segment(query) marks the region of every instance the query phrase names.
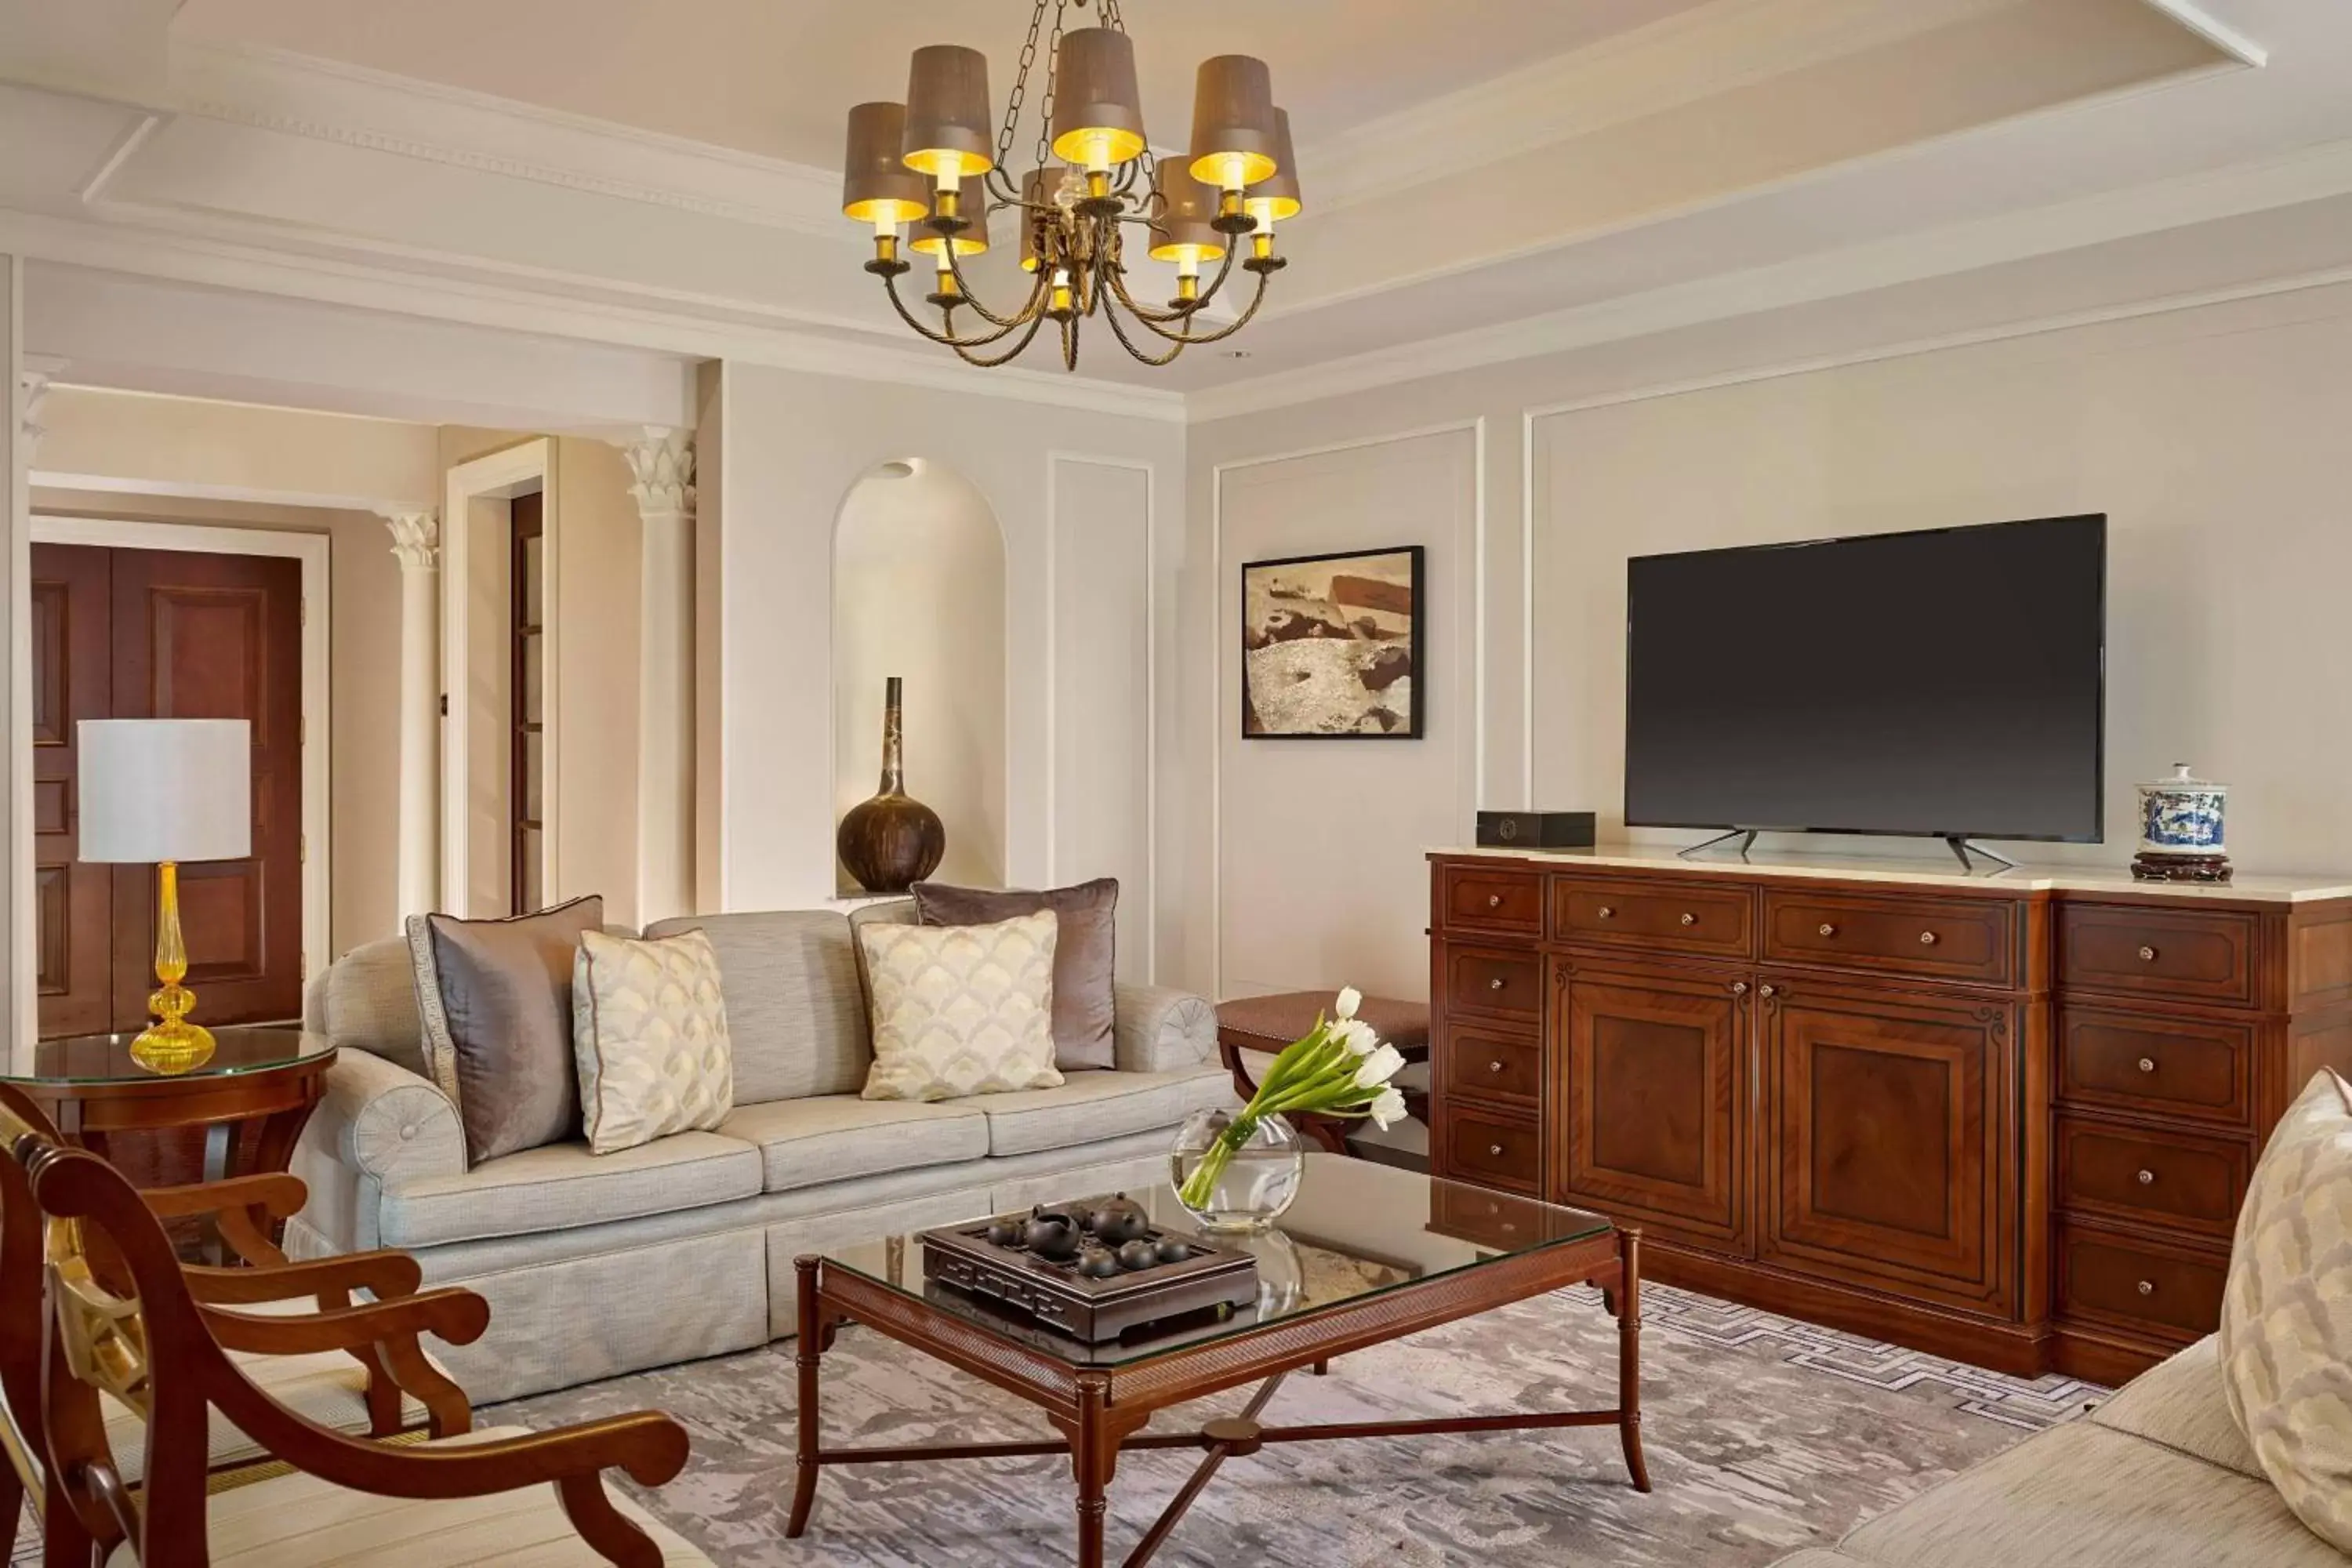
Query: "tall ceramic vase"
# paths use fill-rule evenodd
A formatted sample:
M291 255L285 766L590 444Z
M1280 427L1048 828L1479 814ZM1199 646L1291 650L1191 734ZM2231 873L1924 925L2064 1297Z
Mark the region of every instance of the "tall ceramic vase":
M835 837L838 857L861 886L875 893L902 893L936 869L945 853L945 827L936 812L905 794L903 773L901 678L892 677L887 679L881 773L877 795L852 808L841 821Z

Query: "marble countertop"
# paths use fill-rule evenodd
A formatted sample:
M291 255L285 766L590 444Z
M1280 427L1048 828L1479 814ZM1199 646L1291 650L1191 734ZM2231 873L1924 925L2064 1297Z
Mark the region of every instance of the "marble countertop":
M1967 870L1947 852L1940 859L1753 850L1743 857L1727 845L1685 859L1673 846L1620 843L1571 850L1458 846L1433 847L1428 854L1570 864L1649 873L1739 872L1759 877L1874 881L1915 887L2000 888L2025 892L2049 890L2138 895L2185 900L2298 903L2352 898L2352 873L2300 877L2240 873L2225 885L2136 881L2126 866L2025 864L2011 868L1982 861Z

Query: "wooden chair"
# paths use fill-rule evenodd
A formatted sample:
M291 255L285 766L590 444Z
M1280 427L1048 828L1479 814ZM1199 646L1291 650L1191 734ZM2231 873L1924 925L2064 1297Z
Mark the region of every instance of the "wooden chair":
M541 1434L502 1428L401 1447L353 1438L315 1424L270 1399L222 1349L215 1326L241 1315L198 1303L160 1221L122 1176L97 1156L51 1142L0 1107L0 1131L44 1217L47 1317L41 1393L52 1500L48 1563L96 1563L121 1542L147 1568L232 1568L240 1563L333 1561L343 1568L411 1568L436 1563L558 1564L603 1561L625 1568L709 1568L709 1561L633 1506L605 1493L602 1472L617 1468L643 1485L662 1485L682 1469L688 1450L685 1431L667 1416L646 1411ZM208 1500L203 1446L215 1411L298 1472L255 1481ZM146 1482L135 1500L116 1466L99 1405L103 1392L138 1412L149 1426ZM424 1296L378 1304L394 1318L431 1300Z
M414 1259L399 1253L369 1253L301 1264L289 1263L267 1234L274 1221L300 1209L304 1184L289 1175L263 1175L195 1186L151 1189L140 1196L158 1218L214 1217L224 1238L248 1267L185 1268L186 1286L219 1340L273 1397L331 1427L381 1438L420 1428L436 1437L463 1434L472 1424L467 1396L425 1354L418 1339L425 1331L459 1344L477 1339L488 1325L488 1305L469 1291L420 1293L421 1271ZM22 1167L0 1158L0 1442L10 1460L0 1475L0 1558L13 1547L23 1500L29 1494L45 1518L49 1506L40 1385L45 1318L41 1216ZM143 1475L147 1432L137 1411L110 1396L100 1401L101 1415L123 1484L135 1488ZM269 1458L262 1447L226 1421L215 1421L201 1449L209 1470L225 1479ZM28 1134L51 1144L63 1142L38 1107L12 1087L0 1084L0 1109ZM367 1291L376 1301L354 1305L353 1291Z

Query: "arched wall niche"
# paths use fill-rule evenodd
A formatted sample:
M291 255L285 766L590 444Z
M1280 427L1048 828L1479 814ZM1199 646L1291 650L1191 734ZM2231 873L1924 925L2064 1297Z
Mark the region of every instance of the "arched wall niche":
M875 793L880 768L884 689L887 677L903 679L905 789L940 815L948 848L936 878L970 886L998 887L1005 882L1007 827L1007 667L1005 542L994 512L977 487L947 467L919 458L882 463L861 477L845 497L835 522L833 600L834 822ZM836 884L845 895L863 891L836 860Z

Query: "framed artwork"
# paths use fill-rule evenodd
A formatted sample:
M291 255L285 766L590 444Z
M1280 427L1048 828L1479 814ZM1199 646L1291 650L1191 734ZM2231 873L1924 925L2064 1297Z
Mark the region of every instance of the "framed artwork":
M1423 732L1423 547L1407 547L1246 563L1242 567L1242 733L1244 738L1421 739Z

